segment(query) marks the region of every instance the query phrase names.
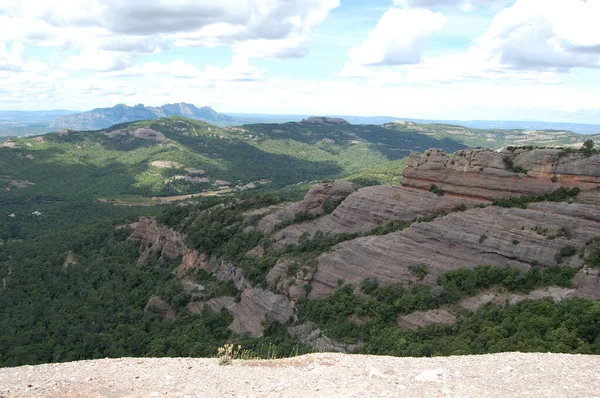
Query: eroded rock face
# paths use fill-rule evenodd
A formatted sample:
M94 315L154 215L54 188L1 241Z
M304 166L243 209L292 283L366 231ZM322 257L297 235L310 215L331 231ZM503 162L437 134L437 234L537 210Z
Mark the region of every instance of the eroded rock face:
M256 337L261 336L264 330L264 322L268 319L276 320L284 324L288 322L290 318L294 316L293 310L293 306L287 298L269 291L248 286L242 293L240 301L237 303L233 297L219 297L203 302L192 302L187 305L187 309L192 313L199 314L203 311L206 305L216 312L225 309L232 315L234 319L229 328L236 333L242 335L247 334L252 337Z
M287 330L289 334L299 339L302 344L308 345L318 351L351 353L354 352L362 346L359 344L349 344L333 340L326 336L322 332L315 323L309 321L302 324L290 327Z
M313 277L313 270L306 266L300 267L295 274L289 276L288 268L292 265L293 260L285 258L278 261L274 267L269 272L266 277L267 282L271 290L284 295L294 302L307 296L308 288Z
M402 328L415 330L420 327L435 324L454 324L456 321L456 316L451 311L444 309L433 309L435 310L423 311L417 311L410 314L398 317L397 322L398 326Z
M433 183L449 194L488 200L524 195L533 196L552 192L561 186L572 187L577 186L584 190L594 188L600 183L600 155L586 157L580 153L563 155L559 149L547 149L504 151L498 152L479 149L468 149L457 151L453 156L449 156L439 149L431 149L422 154L412 153L403 174L403 185L428 190ZM527 174L511 171L506 163L505 158L512 163L514 168L520 167L528 172Z
M326 206L343 200L358 188L355 185L346 181L335 181L331 183L323 183L314 185L308 192L302 201L290 204L278 210L274 211L258 221L256 228L266 233L272 232L276 226L282 222L293 220L297 212L307 212L311 214L323 214L325 205Z
M431 215L435 213L448 212L462 204L472 207L480 203L480 200L451 196L438 196L432 193L404 187L376 186L361 188L349 195L332 213L312 221L288 226L277 233L274 237L276 248L288 243L297 243L300 236L304 233L312 235L317 231L336 234L365 232L394 220L411 221L420 217Z
M143 264L147 262L150 255L157 252L161 252L161 258L166 259L173 260L184 254L185 243L183 234L167 227L163 226L158 226L155 220L147 217L141 217L138 222L131 225L134 230L129 239L140 241L142 253L137 263Z
M176 315L175 311L171 307L171 306L159 297L155 296L149 300L144 308L144 312L147 312L151 308L157 308L160 312L161 316L165 319L170 320L174 319Z
M515 267L526 270L534 263L544 266L557 265L556 255L559 250L567 245L575 247L580 253L590 238L600 236L600 224L596 221L564 214L566 203L541 203L539 208L521 209L507 209L499 207L479 208L452 214L427 223L416 223L403 231L382 236L370 236L341 243L318 257L319 264L312 283L311 298L323 297L337 287L340 281L357 285L365 278L377 278L380 284L408 283L413 276L408 268L412 265L425 265L428 272L423 282L434 285L441 274L448 271L465 267L472 268L480 264ZM563 264L577 267L581 266L583 261L579 254L563 260ZM560 228L565 228L571 232L571 238L559 237L548 240L549 236L556 235ZM581 215L595 211L586 207L591 205L574 204ZM538 233L540 228L549 230L544 234Z

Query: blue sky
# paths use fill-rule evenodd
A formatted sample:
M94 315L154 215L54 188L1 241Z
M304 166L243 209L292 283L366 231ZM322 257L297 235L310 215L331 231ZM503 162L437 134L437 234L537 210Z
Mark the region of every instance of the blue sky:
M387 115L401 118L537 120L600 123L600 23L600 0L325 0L128 0L0 0L0 103L0 109L62 109L85 110L119 103L157 105L182 101L211 106L221 112L306 114Z

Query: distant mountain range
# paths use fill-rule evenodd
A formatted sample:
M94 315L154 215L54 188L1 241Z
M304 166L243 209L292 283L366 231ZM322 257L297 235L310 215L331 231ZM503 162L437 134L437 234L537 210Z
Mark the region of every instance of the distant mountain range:
M530 121L475 120L418 119L417 118L384 116L362 116L340 115L327 115L325 116L336 118L342 118L352 124L358 124L381 125L398 121L403 121L412 122L420 124L447 124L458 125L474 129L515 130L515 129L526 130L550 130L569 131L580 134L600 134L600 125L578 123L560 122ZM244 124L263 123L271 123L298 122L313 115L285 115L263 114L231 113L227 113L230 117Z
M99 108L84 112L64 110L36 111L0 111L0 136L19 136L46 133L62 129L83 130L95 130L104 129L116 124L174 116L180 116L203 121L222 127L248 124L298 122L314 115L230 113L225 114L217 112L209 106L198 107L188 103L175 103L156 107L146 106L142 104L131 106L121 104L108 108ZM475 120L465 121L455 120L420 119L389 116L367 116L325 115L334 118L342 118L352 124L382 125L398 121L403 121L421 124L449 124L484 130L548 130L569 131L581 134L600 134L600 125L591 124L533 121L497 121Z
M231 117L218 113L208 106L201 107L199 108L191 104L185 103L176 103L155 107L148 107L142 104L139 104L132 107L122 104L109 108L97 108L87 112L66 115L55 118L48 126L53 129L96 130L106 128L116 124L120 124L134 121L155 119L163 117L176 116L181 116L193 119L206 121L215 124L223 124L223 122L235 122Z

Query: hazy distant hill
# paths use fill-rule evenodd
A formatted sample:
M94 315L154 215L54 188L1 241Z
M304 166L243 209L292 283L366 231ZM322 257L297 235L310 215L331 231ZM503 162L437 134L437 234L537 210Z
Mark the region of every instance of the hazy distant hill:
M494 149L498 149L509 146L568 147L580 148L586 140L591 139L597 142L600 140L600 134L578 134L568 130L558 129L528 129L472 128L451 124L432 123L428 124L406 121L396 121L383 125L384 128L398 132L417 132L438 139L447 139L473 147L478 147Z
M57 117L74 113L74 111L68 110L27 111L4 111L0 110L0 137L5 136L20 136L28 134L39 134L52 131L48 124Z
M192 104L184 103L177 103L175 104L168 104L158 107L147 107L143 104L139 104L132 107L122 104L109 108L98 108L87 112L79 113L57 117L50 123L50 127L56 129L93 130L105 128L118 124L143 120L148 120L172 116L183 116L191 119L202 120L213 123L220 124L219 122L233 122L232 117L218 113L208 106L198 108Z

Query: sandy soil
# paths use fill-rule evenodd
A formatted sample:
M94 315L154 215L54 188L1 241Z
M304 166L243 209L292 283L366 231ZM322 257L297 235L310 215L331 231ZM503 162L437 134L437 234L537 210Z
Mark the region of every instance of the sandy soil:
M236 361L230 366L219 366L216 359L166 358L159 359L139 358L109 359L0 369L0 397L281 397L537 397L600 397L600 356L506 353L493 355L440 358L404 358L330 354L316 354L273 361Z

